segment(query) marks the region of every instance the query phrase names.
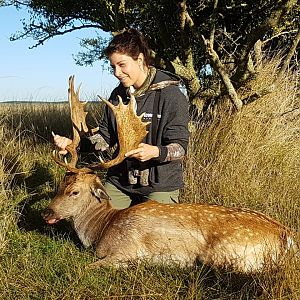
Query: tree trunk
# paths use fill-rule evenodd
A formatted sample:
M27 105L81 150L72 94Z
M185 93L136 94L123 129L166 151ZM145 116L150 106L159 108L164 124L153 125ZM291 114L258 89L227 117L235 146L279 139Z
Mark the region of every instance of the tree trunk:
M254 46L254 59L255 69L258 73L262 68L262 42L259 38L257 41Z
M225 86L229 96L234 105L238 112L241 109L243 105L242 101L240 100L232 83L229 76L218 55L212 46L210 40L206 40L203 36L204 43L206 46L208 55L209 55L211 63L211 64L216 72L217 71L220 76L221 79Z

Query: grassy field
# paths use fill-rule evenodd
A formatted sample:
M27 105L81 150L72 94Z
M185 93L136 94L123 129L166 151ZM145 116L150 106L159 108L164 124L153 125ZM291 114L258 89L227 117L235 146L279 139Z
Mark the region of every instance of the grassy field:
M0 111L0 280L0 300L27 299L213 299L300 299L300 264L292 256L279 271L246 278L233 274L215 271L204 266L182 269L176 267L156 266L145 264L135 265L125 270L108 269L90 270L85 267L96 259L92 248L84 250L69 224L63 222L54 226L47 226L41 218L40 213L54 196L57 185L65 172L53 162L50 154L53 148L51 141L51 131L65 135L72 133L67 104L49 104L0 104ZM245 106L241 113L233 116L219 112L212 122L193 125L188 156L185 162L185 178L186 186L181 195L181 202L205 202L223 204L230 206L251 208L266 213L296 231L300 230L300 195L299 191L300 169L300 153L299 82L296 76L291 74L279 81L273 91L259 100ZM276 64L269 64L245 94L264 86L270 86L274 80ZM94 127L102 109L90 103L89 109L92 113L89 123Z

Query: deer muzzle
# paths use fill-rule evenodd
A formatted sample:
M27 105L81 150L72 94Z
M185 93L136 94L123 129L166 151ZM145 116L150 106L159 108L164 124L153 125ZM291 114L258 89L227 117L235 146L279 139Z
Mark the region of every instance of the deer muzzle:
M49 224L53 224L57 223L60 219L56 217L55 216L55 212L50 208L46 208L41 214L44 220Z

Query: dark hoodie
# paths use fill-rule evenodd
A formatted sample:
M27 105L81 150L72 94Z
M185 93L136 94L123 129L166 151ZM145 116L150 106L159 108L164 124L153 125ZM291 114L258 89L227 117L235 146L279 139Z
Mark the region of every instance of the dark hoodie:
M167 150L166 145L173 143L179 143L186 151L188 143L188 122L189 120L187 99L180 90L178 86L170 85L160 90L160 97L158 107L157 122L157 133L156 144L160 149L160 157L143 163L135 159L127 159L120 164L109 169L107 175L107 180L125 193L130 193L146 195L152 192L173 191L183 187L183 179L182 160L177 160L166 162ZM100 127L99 132L108 144L112 147L118 142L115 118L111 110L107 106ZM145 113L143 121L152 121L153 104L157 91L150 91L136 98L137 106L137 115ZM145 186L129 184L128 179L128 171L133 168L140 170L149 169L149 185ZM117 95L121 96L124 103L128 103L128 97L126 93L126 89L121 85L114 89L109 99L115 106L119 103ZM158 69L152 84L167 80L178 80L176 76ZM148 128L149 132L144 141L144 142L151 145L152 137L152 130L151 125Z

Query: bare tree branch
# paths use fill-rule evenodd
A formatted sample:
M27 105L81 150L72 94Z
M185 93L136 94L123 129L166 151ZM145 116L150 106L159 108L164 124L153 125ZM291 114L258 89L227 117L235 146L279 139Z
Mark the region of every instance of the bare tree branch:
M218 0L214 0L213 10L211 20L210 37L209 36L210 43L212 46L213 48L214 46L214 39L216 24L216 13L218 4Z
M264 45L273 40L273 39L283 35L290 34L298 31L297 30L296 28L295 30L285 31L279 33L271 37L270 38L263 41L262 42L263 46Z
M226 88L230 98L233 103L238 111L242 108L243 104L242 102L239 98L226 70L223 65L218 55L211 45L210 40L206 39L202 36L204 43L206 46L207 52L210 58L211 63L214 68L218 73L220 75L221 79L224 84Z
M187 10L186 0L182 0L184 1L179 2L180 14L180 27L183 31L186 25L186 24L191 28L195 27L194 26L194 22L190 16Z
M83 24L85 25L78 26L74 26L71 28L61 31L55 31L52 33L47 34L44 38L40 38L37 43L30 47L28 49L32 49L44 44L46 41L54 37L54 36L58 36L66 34L77 30L89 28L95 28L102 29L102 27L98 25L94 24ZM43 30L44 28L43 26L39 25L31 24L30 28L21 34L19 35L14 36L9 39L12 41L14 41L28 37L28 34L33 32L31 31L36 30Z

